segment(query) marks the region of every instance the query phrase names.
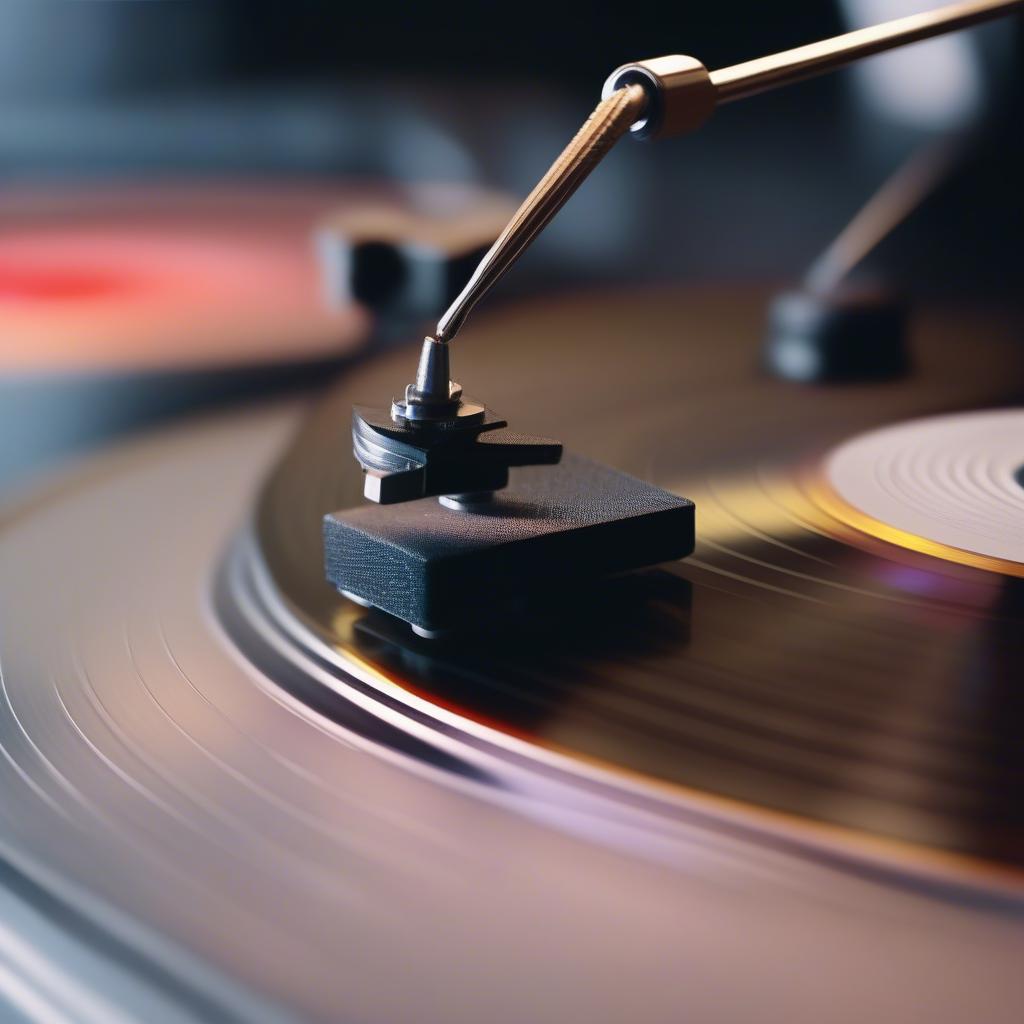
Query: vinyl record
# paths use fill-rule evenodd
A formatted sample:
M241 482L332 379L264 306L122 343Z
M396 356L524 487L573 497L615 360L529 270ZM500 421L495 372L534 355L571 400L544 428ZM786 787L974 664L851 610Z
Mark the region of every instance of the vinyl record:
M765 821L800 823L807 836L841 840L851 851L884 851L884 857L985 873L1024 865L1020 677L1024 662L1024 601L1018 573L966 564L864 530L840 516L826 466L834 448L880 424L1017 400L1024 357L1012 320L953 310L923 311L911 337L915 370L901 381L817 388L775 380L760 370L758 357L765 294L656 290L613 297L590 296L508 312L467 331L453 350L456 378L519 428L559 438L570 448L690 498L697 503L697 551L685 561L609 582L569 608L541 609L509 635L469 635L441 645L415 639L403 623L347 603L322 583L320 520L324 513L360 503L360 471L346 450L349 408L398 393L415 355L397 351L349 376L316 413L277 469L259 505L258 536L271 578L309 631L332 649L338 666L358 674L368 687L439 719L448 713L483 727L496 746L514 741L574 763L763 815ZM1004 449L1020 435L1006 422Z
M493 315L459 341L457 373L512 419L696 498L702 539L694 559L610 583L569 614L444 649L415 640L404 625L346 603L322 583L319 514L358 499L359 477L349 450L349 403L398 390L408 372L410 351L370 359L313 411L290 402L193 421L87 461L3 513L0 528L0 864L20 945L2 933L4 955L31 969L25 938L48 928L69 948L58 983L35 971L32 992L90 1022L117 1019L114 1007L142 1006L147 1020L623 1021L759 1021L901 1019L1016 1021L1023 992L1019 965L1021 895L1009 792L1013 784L1014 591L1004 576L905 550L841 525L811 500L821 451L882 421L1006 400L1021 360L1001 323L948 314L921 320L915 380L878 387L819 391L763 380L755 370L761 296L655 291L536 304ZM623 368L613 381L597 372L594 349ZM764 460L774 450L790 453L802 470Z

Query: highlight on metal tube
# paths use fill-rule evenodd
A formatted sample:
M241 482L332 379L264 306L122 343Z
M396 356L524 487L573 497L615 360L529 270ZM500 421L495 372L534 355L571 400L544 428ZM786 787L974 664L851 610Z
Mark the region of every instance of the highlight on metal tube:
M681 55L660 57L628 64L615 70L604 85L605 96L630 83L640 84L647 94L647 108L630 129L632 136L643 139L665 138L695 130L710 116L716 106L810 78L882 52L965 28L1024 8L1024 0L969 0L913 15L709 72L696 58Z

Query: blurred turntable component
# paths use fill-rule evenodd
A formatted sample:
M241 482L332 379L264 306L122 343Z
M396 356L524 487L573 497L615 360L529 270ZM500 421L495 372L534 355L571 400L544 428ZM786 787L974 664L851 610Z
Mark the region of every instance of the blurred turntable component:
M391 202L348 204L327 214L317 229L317 243L322 261L325 290L334 304L343 308L355 302L385 316L396 330L405 327L409 322L429 317L452 301L470 272L504 227L516 206L504 195L466 188L426 186L418 188L403 207Z
M823 292L797 290L785 292L776 298L769 310L763 356L766 369L780 377L799 382L846 382L892 378L907 373L909 366L905 335L907 318L906 301L881 287L845 287Z
M884 379L908 373L910 361L907 348L908 301L898 290L908 283L898 280L882 285L851 281L867 258L927 199L932 191L948 176L963 147L963 140L947 137L922 145L889 176L809 267L799 289L781 294L770 308L764 351L764 366L781 377L796 381L835 382Z
M370 336L379 321L355 300L326 304L313 233L326 212L358 221L362 239L371 237L375 223L386 238L393 238L396 224L412 222L424 205L446 212L456 227L482 207L501 204L494 194L459 186L290 185L225 183L200 185L122 185L6 191L0 202L0 394L4 420L0 450L0 480L114 433L200 406L317 383Z

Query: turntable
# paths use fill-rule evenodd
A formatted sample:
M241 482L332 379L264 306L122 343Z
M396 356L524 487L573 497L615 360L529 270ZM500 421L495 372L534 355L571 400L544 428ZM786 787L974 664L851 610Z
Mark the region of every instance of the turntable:
M1024 667L1024 357L1019 310L992 303L935 302L909 309L891 293L854 288L842 273L827 287L666 283L541 296L478 312L453 346L467 311L521 253L595 164L586 128L428 339L372 347L312 399L287 396L205 414L110 448L7 504L0 519L0 906L0 989L16 1020L743 1021L1016 1021L1020 1015L1024 848L1021 672ZM814 48L819 60L854 44L860 55L1018 6L971 2ZM620 135L698 119L630 103L612 114ZM666 66L649 61L612 76L642 105L660 93ZM684 92L709 88L694 61L673 58ZM847 255L872 236L876 202L847 241ZM765 85L786 61L754 62ZM405 318L412 298L387 289Z

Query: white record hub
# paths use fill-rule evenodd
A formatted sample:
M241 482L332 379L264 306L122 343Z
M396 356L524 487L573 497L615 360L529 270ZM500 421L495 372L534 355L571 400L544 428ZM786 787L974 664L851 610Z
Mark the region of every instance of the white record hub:
M877 429L840 445L827 459L826 472L832 487L845 502L880 523L923 539L979 555L1024 564L1024 487L1020 481L1024 458L1024 410L1006 409L931 417Z

